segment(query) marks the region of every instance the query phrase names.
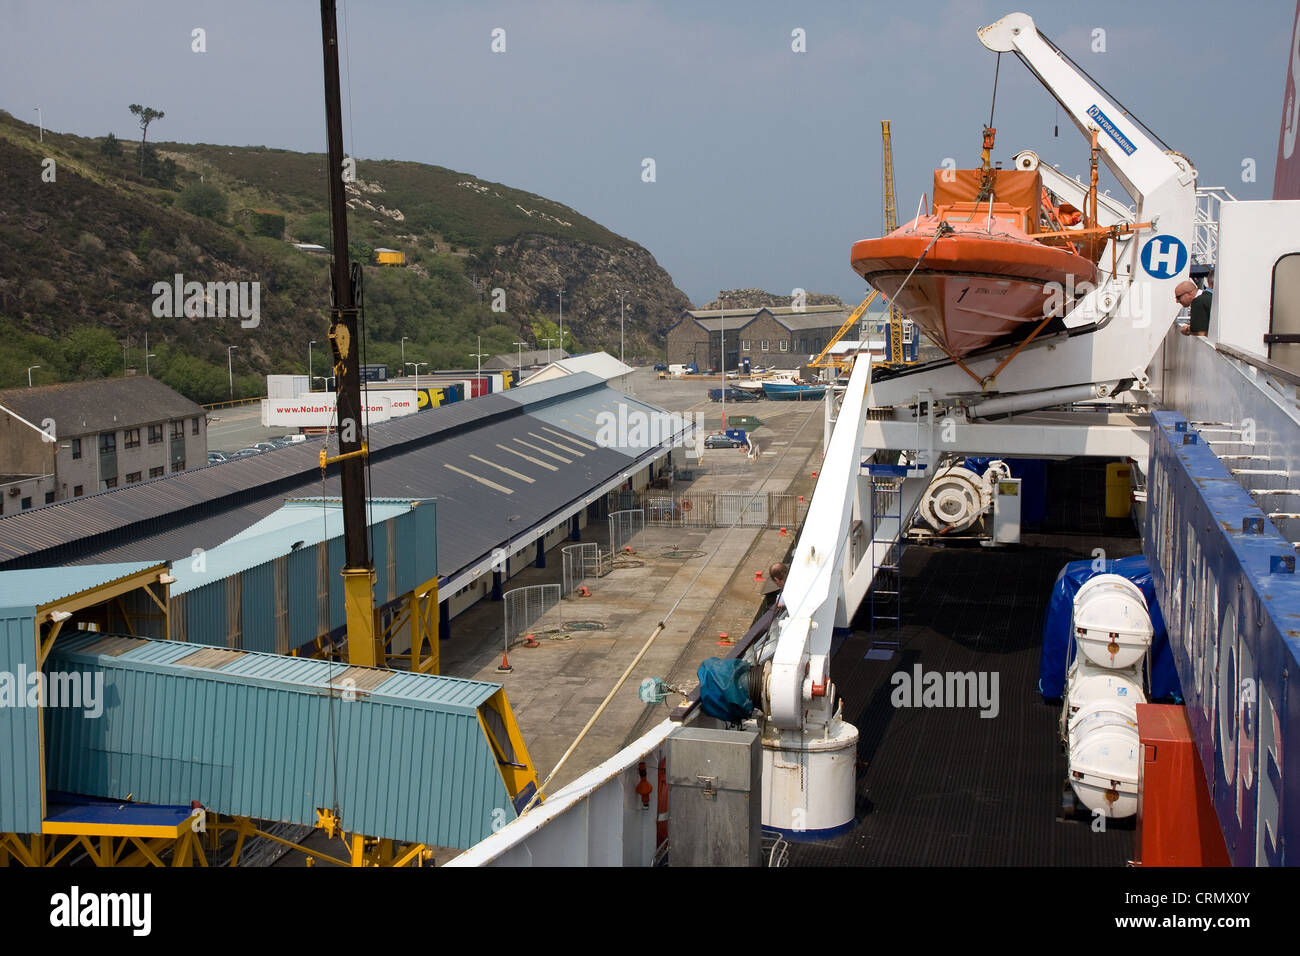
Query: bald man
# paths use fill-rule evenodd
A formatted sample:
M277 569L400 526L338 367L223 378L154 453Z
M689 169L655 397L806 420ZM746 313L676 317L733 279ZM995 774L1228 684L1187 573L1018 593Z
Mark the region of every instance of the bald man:
M1175 300L1181 306L1190 308L1190 323L1180 329L1182 335L1206 336L1208 331L1212 293L1209 289L1199 289L1192 281L1183 281L1175 288Z

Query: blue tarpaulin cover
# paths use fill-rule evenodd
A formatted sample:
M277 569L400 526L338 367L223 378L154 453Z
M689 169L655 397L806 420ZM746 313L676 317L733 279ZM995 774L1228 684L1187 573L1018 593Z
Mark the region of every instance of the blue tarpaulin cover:
M751 666L750 662L741 658L729 659L714 657L703 661L698 669L700 706L707 715L731 723L736 723L749 717L755 708L748 692L747 674Z
M1155 597L1151 574L1145 556L1140 555L1101 562L1083 560L1067 563L1058 575L1054 584L1043 628L1039 689L1045 699L1054 700L1063 697L1068 668L1074 656L1070 640L1074 597L1085 582L1097 574L1109 573L1123 576L1139 588L1147 602L1154 630L1150 669L1150 695L1153 700L1172 699L1181 702L1180 686L1161 611ZM1103 570L1094 565L1105 565Z

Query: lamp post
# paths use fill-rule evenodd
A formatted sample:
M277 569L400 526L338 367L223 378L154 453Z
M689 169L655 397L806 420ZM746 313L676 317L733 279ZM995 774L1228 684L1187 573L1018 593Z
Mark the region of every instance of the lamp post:
M624 300L627 290L615 290L620 299L620 362L625 362L624 355Z
M316 340L311 340L309 343L309 358L308 365L309 387L309 392L313 390L311 383L313 379L312 354L312 347L317 344Z
M405 353L404 349L405 343L408 340L409 336L403 336L401 340L401 352L403 367L405 367Z
M561 350L563 350L563 291L562 288L559 292L559 314L558 337Z
M518 341L514 343L518 348L518 366L517 371L521 376L522 368L522 350L526 343Z
M720 303L722 304L720 330L720 350L721 390L721 405L722 431L726 433L726 416L725 403L727 386L726 385L725 354L725 300L720 295Z
M34 366L28 367L27 372L28 379L28 383L29 387L32 387L32 371L43 366L37 365Z
M420 367L430 364L426 362L412 362L404 364L409 367L413 366L415 369L415 376L416 382L415 387L418 393L419 387L419 371Z
M38 119L39 141L43 144L43 118L40 106L33 109L38 113Z
M233 351L239 347L237 346L228 346L228 369L230 396L231 400L233 400L233 358L232 360Z
M547 342L547 363L549 366L551 359L550 353L551 351L551 343L555 341L555 339L547 337L539 340Z
M475 389L481 389L481 359L486 353L477 352L468 354L472 357L476 357L477 364ZM481 348L481 336L476 336L476 348Z
M128 351L131 340L128 336L123 345L124 363L124 378L127 374L128 370Z
M146 364L146 376L148 377L150 373L149 366L149 359L153 357L157 357L155 353L148 353L147 350L145 354Z

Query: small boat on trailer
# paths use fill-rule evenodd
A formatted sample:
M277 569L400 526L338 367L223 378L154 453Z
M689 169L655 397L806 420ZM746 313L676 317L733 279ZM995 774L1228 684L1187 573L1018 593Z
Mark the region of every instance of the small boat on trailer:
M820 400L824 398L826 385L808 385L791 382L775 382L763 381L762 386L764 397L771 400L794 401Z
M1025 339L1047 329L1059 313L1062 291L1097 281L1100 244L1085 226L1074 240L1068 230L1084 218L1074 206L1054 204L1037 171L989 169L935 170L933 208L882 238L862 240L852 245L852 268L922 328L929 338L954 358L988 346Z

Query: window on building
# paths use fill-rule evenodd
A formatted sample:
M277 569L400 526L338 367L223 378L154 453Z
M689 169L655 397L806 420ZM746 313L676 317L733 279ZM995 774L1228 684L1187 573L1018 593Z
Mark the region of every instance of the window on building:
M71 439L71 459L80 459L82 455L81 443L81 439L77 438Z
M807 338L799 338L799 351L803 352L807 350Z
M200 435L200 421L199 417L192 417L192 427L191 434L195 436Z
M74 497L79 497L83 495L84 491L84 485L74 485Z
M51 491L45 493L44 501L46 505L55 502L55 492Z
M116 449L116 432L110 432L99 434L99 450L101 454L114 452Z
M174 439L180 439L184 437L184 421L182 420L171 421L171 437Z
M743 351L747 352L750 351L751 345L751 340L742 340L741 346Z
M140 482L142 473L138 471L136 472L128 473L126 477L127 484Z
M789 351L789 341L783 338L780 342L780 351L785 352Z
M149 478L154 478L163 476L165 472L165 468L161 466L149 468Z
M126 449L138 448L140 445L140 433L139 429L127 429L124 433L124 445Z
M1292 371L1300 369L1300 313L1300 305L1296 301L1300 288L1300 254L1291 253L1278 259L1273 268L1272 295L1269 333L1265 339L1269 360Z
M105 490L112 489L117 487L118 481L116 477L104 479L101 482L101 490Z
M32 497L23 497L21 500L21 508L25 510L26 509L30 509L32 506Z
M769 351L769 340L760 340L760 348L763 353Z
M160 443L163 439L163 428L161 424L148 426L148 440L149 444L153 444Z
M185 461L182 459L173 462L171 468L172 472L177 472L185 470Z

